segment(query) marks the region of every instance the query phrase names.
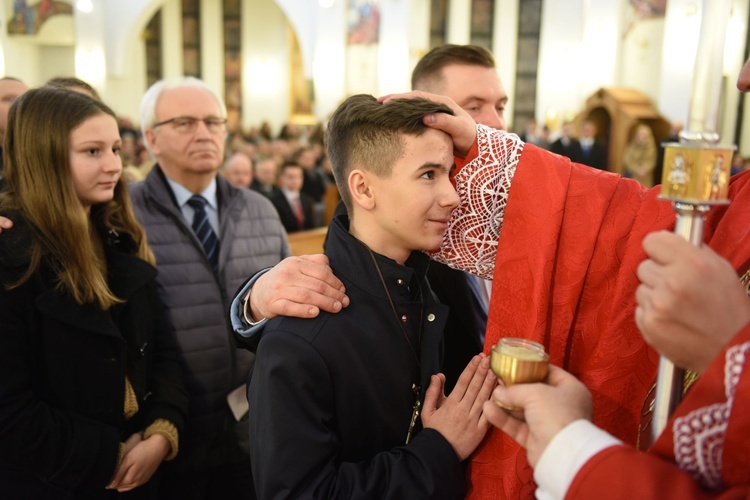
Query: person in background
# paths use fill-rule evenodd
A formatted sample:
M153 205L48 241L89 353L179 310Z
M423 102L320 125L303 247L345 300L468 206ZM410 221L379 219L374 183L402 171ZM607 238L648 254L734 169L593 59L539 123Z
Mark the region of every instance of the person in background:
M580 163L593 167L600 170L608 170L607 146L598 139L596 134L598 132L596 124L590 120L585 120L581 127L581 133L579 138L579 142L581 147L581 159Z
M288 161L281 168L278 180L279 190L272 193L270 199L279 214L282 223L288 233L314 228L314 200L308 195L301 191L304 180L302 167L293 161Z
M94 87L88 83L76 77L56 77L47 81L45 85L57 88L63 88L83 93L98 100L102 99Z
M732 162L731 166L730 175L735 175L743 171L744 171L744 159L739 153L735 152L732 158Z
M518 134L522 141L537 144L540 137L538 131L538 125L536 119L532 118L527 119L523 133Z
M258 133L259 137L267 141L272 141L272 135L270 123L265 119L261 124L260 129L259 127Z
M10 107L18 97L28 90L28 87L21 81L15 78L6 76L0 79L0 191L2 191L4 185L3 162L3 156L2 151L7 125L7 118ZM9 223L0 221L0 227L4 227Z
M0 437L0 482L4 499L111 498L153 498L156 483L150 480L164 461L172 459L180 452L187 410L187 398L177 348L157 290L154 259L141 226L136 222L121 173L120 138L114 113L102 102L69 90L45 87L28 91L11 107L6 134L7 191L0 195L0 213L15 222L15 228L0 235Z
M304 180L302 191L313 199L315 204L313 227L322 225L323 212L324 210L323 200L328 184L328 177L320 164L320 157L322 153L317 151L317 147L309 146L299 149L293 156L293 161L303 168Z
M122 176L125 181L129 183L133 182L142 181L145 177L141 170L137 166L130 165L123 168Z
M225 163L222 173L225 179L235 186L244 189L249 189L253 181L253 164L251 158L243 152L234 152Z
M143 149L139 150L138 157L139 165L138 163L138 168L141 172L145 178L153 167L154 163L153 158L147 148L144 147Z
M244 153L247 157L248 156L254 164L258 155L258 151L257 145L251 142L246 142L240 151Z
M550 139L551 137L551 132L550 127L546 124L544 124L541 129L540 133L539 138L535 144L539 147L550 151L551 143Z
M583 151L582 153L580 142L573 135L573 126L572 122L567 121L562 124L561 136L552 143L549 149L552 152L568 158L573 162L580 163L582 159Z
M632 138L625 149L623 160L624 175L634 179L646 187L651 187L654 185L653 172L656 166L657 156L657 149L652 130L646 124L639 124L636 129Z
M267 158L259 160L256 164L256 167L253 179L250 186L250 189L259 193L270 199L278 194L279 190L277 184L278 166L276 162L273 158Z

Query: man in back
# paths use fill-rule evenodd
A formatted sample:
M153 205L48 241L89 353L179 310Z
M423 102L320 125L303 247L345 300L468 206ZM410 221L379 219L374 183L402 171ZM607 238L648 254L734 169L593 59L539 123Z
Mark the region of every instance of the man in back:
M582 158L582 152L580 142L573 135L573 124L567 120L562 126L561 136L551 144L550 151L559 155L567 157L574 162L580 163Z
M222 172L225 179L235 186L245 189L249 189L253 179L253 165L252 160L245 152L236 152L227 159Z
M275 159L269 157L259 160L257 163L254 178L249 188L269 198L279 191L277 184L276 186L277 178L278 166Z
M421 120L425 114L448 109L427 101L405 101L387 109L370 96L361 95L348 98L335 112L328 125L327 144L337 182L348 213L333 220L325 253L352 297L352 306L337 314L323 313L313 320L279 316L268 323L262 333L249 389L252 466L259 498L463 498L465 489L463 462L480 442L488 428L480 410L495 383L486 356L474 356L448 398L443 395L444 377L439 372L446 308L434 300L425 276L428 258L421 250L430 250L440 243L451 213L459 199L448 177L453 165L452 146L446 134L426 129ZM417 418L422 407L422 429Z
M256 193L234 187L217 174L224 158L226 110L219 96L198 79L187 77L171 81L159 81L149 88L141 102L141 125L148 148L157 161L146 179L132 188L131 193L138 221L143 225L157 261L159 290L174 326L186 373L186 384L189 394L189 427L180 444L180 457L164 468L160 486L162 498L196 499L219 498L254 498L249 456L241 447L247 423L237 421L247 409L234 401L243 401L245 380L253 359L252 353L237 350L229 337L226 314L228 299L247 275L276 264L289 254L285 233L270 202ZM240 397L233 399L229 395L235 390Z
M579 141L581 149L581 159L580 163L602 170L608 170L608 162L606 145L598 139L596 135L598 130L596 125L592 120L587 120L582 123L580 137Z
M282 223L288 233L314 228L314 200L307 194L301 191L304 181L303 167L292 161L287 161L281 168L278 181L279 190L272 193L270 199L279 214Z
M28 90L28 87L18 79L10 77L0 78L0 191L4 188L3 171L3 156L2 151L6 129L8 112L16 98Z
M497 129L506 130L506 121L503 113L509 99L497 72L492 54L482 47L471 45L443 45L432 50L418 62L412 74L412 89L450 97L455 103L466 111L478 123Z

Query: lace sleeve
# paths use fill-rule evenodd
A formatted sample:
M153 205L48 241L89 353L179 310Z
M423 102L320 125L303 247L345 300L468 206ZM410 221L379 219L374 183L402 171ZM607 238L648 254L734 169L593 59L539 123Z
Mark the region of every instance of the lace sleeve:
M449 227L445 234L440 250L432 258L451 267L463 270L486 279L492 279L497 247L510 187L524 144L516 135L477 124L478 156L458 172L455 177L456 188L461 200L459 206L453 211Z

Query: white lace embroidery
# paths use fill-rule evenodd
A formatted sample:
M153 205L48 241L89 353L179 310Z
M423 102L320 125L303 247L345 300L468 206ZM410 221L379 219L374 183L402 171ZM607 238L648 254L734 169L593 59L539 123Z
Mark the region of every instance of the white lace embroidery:
M726 402L715 404L695 410L684 416L676 419L673 425L675 460L679 467L689 473L703 486L714 489L719 488L722 484L722 459L727 426L735 396L736 387L740 379L750 346L750 341L746 343L734 346L727 350L725 368L725 390Z
M448 265L491 280L493 276L497 247L510 187L524 144L516 135L477 124L478 156L458 172L455 178L457 191L461 199L459 206L453 211L449 227L444 237L440 250L432 258Z

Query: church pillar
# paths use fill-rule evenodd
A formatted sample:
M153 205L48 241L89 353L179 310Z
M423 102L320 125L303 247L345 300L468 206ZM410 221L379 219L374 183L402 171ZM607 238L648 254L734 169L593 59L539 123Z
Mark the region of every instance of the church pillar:
M453 44L469 44L471 39L471 0L450 0L448 4L448 15L446 39L446 43Z

